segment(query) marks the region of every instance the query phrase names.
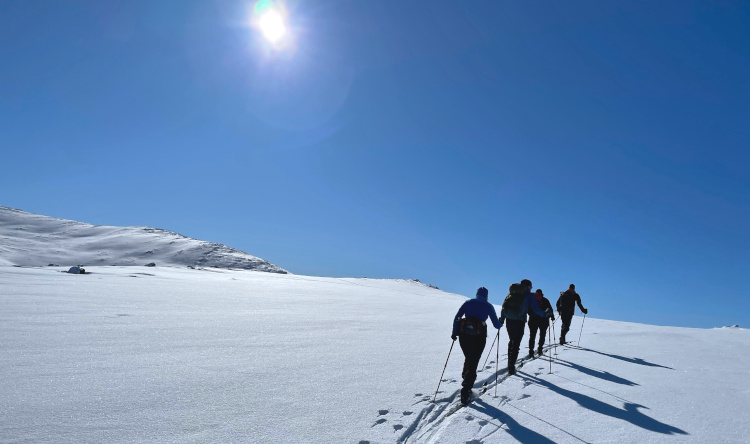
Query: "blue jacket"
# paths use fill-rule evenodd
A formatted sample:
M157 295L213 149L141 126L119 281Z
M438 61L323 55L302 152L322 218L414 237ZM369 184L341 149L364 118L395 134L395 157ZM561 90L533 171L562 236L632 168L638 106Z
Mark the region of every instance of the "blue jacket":
M501 312L501 322L504 322L505 319L518 320L525 322L527 321L527 317L528 309L530 308L538 315L542 317L546 317L549 315L540 308L533 293L529 291L520 307L513 309L507 309L503 308Z
M498 318L494 306L488 302L487 298L478 295L476 298L466 301L459 309L454 320L452 336L457 336L458 322L463 316L475 318L483 322L490 318L495 328L500 329L503 325Z

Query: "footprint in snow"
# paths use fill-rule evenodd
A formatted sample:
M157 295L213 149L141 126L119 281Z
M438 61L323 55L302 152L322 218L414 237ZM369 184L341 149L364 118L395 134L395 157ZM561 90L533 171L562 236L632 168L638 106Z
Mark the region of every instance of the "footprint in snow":
M477 423L479 424L481 428L482 427L486 426L488 423L488 421L484 420L482 420Z
M522 396L518 398L518 400L522 400L528 398L532 397L530 396L532 395L524 394Z
M404 426L399 424L393 426L394 430L397 431L401 430Z
M409 416L413 414L413 412L409 411L404 411L403 414L403 416Z
M370 441L364 440L360 440L358 444L371 444Z
M483 441L479 440L470 440L472 441L467 441L466 444L483 444Z
M474 416L468 415L464 418L468 421L472 421L476 418L472 417Z
M387 420L383 418L384 419L381 419L377 420L373 426L371 427L376 427L374 426L379 425L385 423Z
M385 415L389 413L389 410L379 410L378 413L379 416L381 416Z

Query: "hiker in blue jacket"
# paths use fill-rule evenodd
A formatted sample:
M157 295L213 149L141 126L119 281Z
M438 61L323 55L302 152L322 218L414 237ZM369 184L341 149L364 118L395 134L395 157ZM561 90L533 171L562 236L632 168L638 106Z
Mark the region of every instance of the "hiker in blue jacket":
M468 300L459 309L454 319L453 328L451 336L452 340L458 339L465 358L462 375L463 380L461 394L461 404L467 404L470 398L472 388L477 376L477 367L486 344L487 332L486 320L489 316L495 328L499 330L503 325L497 316L494 306L488 302L488 290L484 287L480 287L477 291L475 299Z
M531 290L533 286L530 280L525 279L520 282L521 287L525 288L525 294L517 307L510 307L508 303L511 296L507 298L503 305L500 322L505 324L509 338L508 347L508 374L512 375L516 373L515 365L520 349L521 342L523 338L527 317L528 310L530 309L539 316L545 318L553 316L551 308L546 311L541 310L538 303ZM514 286L519 285L514 283L511 287L511 293Z

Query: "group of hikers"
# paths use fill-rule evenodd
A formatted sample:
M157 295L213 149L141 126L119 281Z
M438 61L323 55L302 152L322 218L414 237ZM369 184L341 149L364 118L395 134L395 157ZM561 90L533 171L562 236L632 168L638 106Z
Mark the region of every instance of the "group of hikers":
M509 293L503 302L500 319L497 315L494 306L488 302L488 291L484 286L478 289L475 298L467 301L461 306L455 317L451 337L453 341L458 339L465 358L462 375L463 379L461 394L461 404L467 404L470 398L472 388L476 380L478 364L486 344L487 334L486 319L490 319L495 328L499 330L505 325L509 339L508 344L508 362L507 371L510 376L516 373L515 367L527 322L529 327L529 356L534 356L537 331L540 335L536 352L538 356L542 354L546 333L551 321L555 321L553 309L549 300L545 298L541 288L532 293L533 286L531 280L525 279L518 284L511 284ZM574 284L570 284L568 290L561 292L556 304L557 311L562 321L560 344L565 344L576 304L585 315L589 311L582 306L580 296L576 293Z

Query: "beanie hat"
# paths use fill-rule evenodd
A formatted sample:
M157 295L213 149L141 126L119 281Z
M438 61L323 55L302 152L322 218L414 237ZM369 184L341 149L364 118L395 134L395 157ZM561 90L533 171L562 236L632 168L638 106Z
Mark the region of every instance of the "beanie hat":
M520 282L521 284L522 285L531 287L532 285L531 281L527 279L524 279Z
M575 289L575 284L570 284L569 288L571 289Z
M488 297L488 290L484 287L480 287L477 291L476 296L485 299L489 298Z

